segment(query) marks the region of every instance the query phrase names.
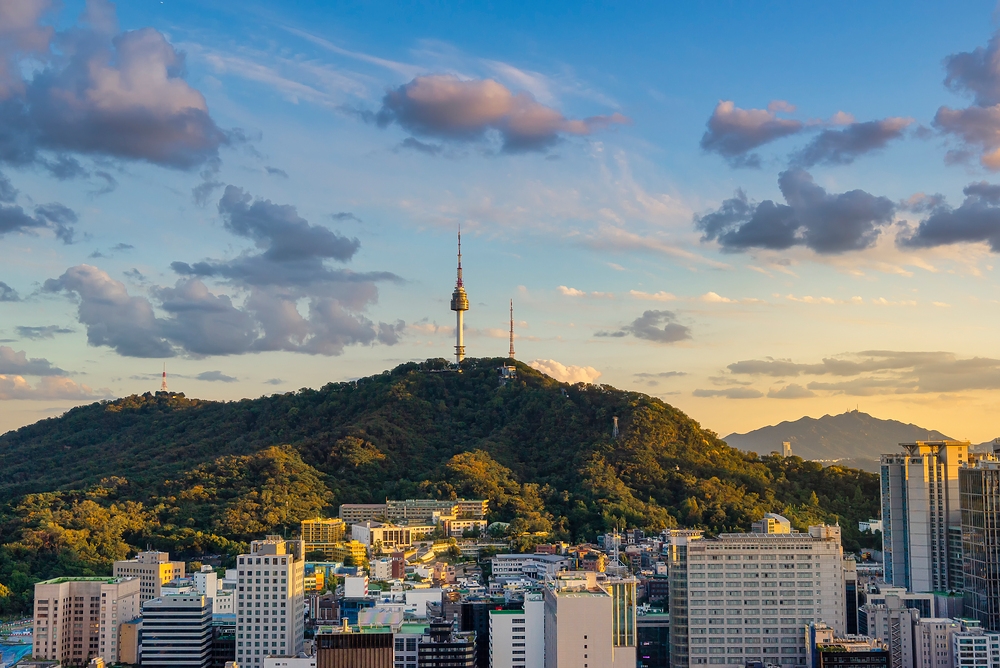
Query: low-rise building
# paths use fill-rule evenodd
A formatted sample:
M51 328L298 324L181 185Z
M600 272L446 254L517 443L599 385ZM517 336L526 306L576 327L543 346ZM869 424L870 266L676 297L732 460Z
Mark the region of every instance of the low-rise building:
M359 542L368 548L386 550L394 550L401 547L409 547L412 542L412 535L409 528L369 520L352 524L352 540Z
M141 603L162 595L161 585L177 579L185 578L185 564L181 561L171 561L169 553L154 551L146 551L138 554L133 559L113 562L113 575L117 577L139 577L141 582L140 593Z
M543 580L547 577L552 577L560 572L569 570L571 566L571 561L568 557L561 555L535 554L499 554L490 559L493 578L511 578L524 577L536 580Z

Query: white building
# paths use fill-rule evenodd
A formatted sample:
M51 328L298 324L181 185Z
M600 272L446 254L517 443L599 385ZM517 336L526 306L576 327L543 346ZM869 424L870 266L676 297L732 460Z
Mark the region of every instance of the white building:
M545 607L543 595L539 593L527 593L525 597L523 610L491 610L489 614L490 654L490 668L530 668L544 665L544 613Z
M139 553L134 559L114 562L113 573L114 577L139 577L141 581L140 598L142 602L161 596L161 585L176 579L185 578L185 566L183 561L170 561L169 553L152 551Z
M361 598L368 595L368 588L369 580L367 576L346 576L344 579L344 596L347 598Z
M369 575L372 580L381 581L392 579L392 568L393 560L389 558L371 559L369 565Z
M214 569L210 566L202 566L201 570L192 575L196 587L199 592L205 596L212 597L219 588L218 576Z
M250 553L237 556L237 598L236 661L242 667L256 668L263 665L263 659L270 655L296 656L304 650L304 543L300 540L286 540L279 536L268 536L264 541L252 541Z
M877 531L882 531L883 527L883 522L879 519L869 519L868 521L859 521L859 532L871 531L873 533Z
M951 649L953 665L959 668L971 667L976 668L1000 668L1000 633L975 630L956 632L951 635Z
M916 668L958 668L961 664L952 660L953 635L962 631L962 625L958 620L939 618L917 619L913 631L915 641Z
M209 668L212 656L211 603L204 595L188 595L165 596L145 602L142 609L143 613L141 663L144 668Z
M428 626L424 623L416 623L408 622L400 625L394 633L394 667L399 668L418 668L418 652L419 644Z
M543 589L544 607L544 668L632 668L636 665L635 580L624 580L612 585L609 581L599 585L596 572L580 572L561 576L548 581Z
M679 536L672 538L670 569L671 668L686 668L690 665L757 662L794 666L806 666L806 644L803 629L812 622L825 621L839 637L846 635L845 579L839 527L821 525L809 527L809 532L724 534L715 539L706 539L696 536ZM783 530L783 523L777 522L757 526L778 526Z
M560 572L568 570L571 562L567 557L559 555L535 554L503 554L494 556L491 560L492 568L492 574L494 578L515 578L524 577L536 580L543 580L549 577L554 577Z

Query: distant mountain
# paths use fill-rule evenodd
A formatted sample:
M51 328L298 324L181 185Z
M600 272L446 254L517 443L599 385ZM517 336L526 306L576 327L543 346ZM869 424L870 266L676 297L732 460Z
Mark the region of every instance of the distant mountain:
M807 417L757 429L744 434L733 433L724 438L727 444L741 450L766 454L772 451L780 452L784 441L791 441L792 453L804 459L827 460L851 459L850 466L860 467L860 460L874 461L878 459L881 454L898 451L898 443L925 440L951 440L940 432L893 420L883 420L855 410L836 415L826 415L819 419Z

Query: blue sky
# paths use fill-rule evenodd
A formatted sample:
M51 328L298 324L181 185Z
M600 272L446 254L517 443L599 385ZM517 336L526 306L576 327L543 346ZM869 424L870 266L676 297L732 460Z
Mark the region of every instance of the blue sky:
M508 299L514 299L518 357L565 380L609 383L658 395L723 435L783 420L855 408L981 442L996 435L990 417L1000 405L994 255L1000 247L1000 69L992 4L868 3L790 6L785 3L532 4L136 2L121 4L20 0L0 7L0 371L0 430L15 428L91 400L156 389L165 361L173 390L204 398L237 399L369 375L408 360L451 355L455 231L463 227L469 356L504 355Z

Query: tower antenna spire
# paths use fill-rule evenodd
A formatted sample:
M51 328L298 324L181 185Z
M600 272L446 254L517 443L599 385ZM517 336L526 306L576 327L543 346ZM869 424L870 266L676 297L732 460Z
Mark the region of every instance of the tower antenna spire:
M167 383L165 369L165 361L163 367L161 387L161 392L168 392L168 388Z
M512 300L511 298L510 307L510 338L509 359L515 359L514 340L514 333L513 329L514 325L513 314L513 307Z
M469 309L469 300L463 282L461 259L461 229L459 225L458 236L458 257L457 280L456 286L453 292L451 303L451 310L456 311L456 342L455 349L456 365L459 365L465 356L463 321L463 313Z

